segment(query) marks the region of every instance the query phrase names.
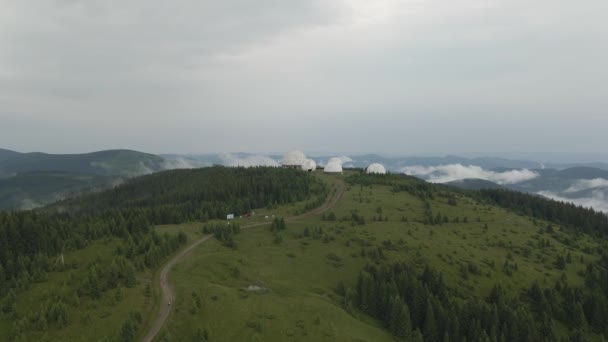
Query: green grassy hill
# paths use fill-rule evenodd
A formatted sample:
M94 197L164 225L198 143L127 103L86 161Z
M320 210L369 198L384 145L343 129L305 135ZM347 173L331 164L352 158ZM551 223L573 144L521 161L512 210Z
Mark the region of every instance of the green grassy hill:
M0 214L0 249L10 251L0 256L0 340L15 338L62 340L138 340L153 322L159 305L158 270L171 254L213 232L216 237L193 249L168 275L176 294L169 319L157 341L210 341L442 341L446 340L600 341L607 332L608 304L608 217L588 210L501 189L468 191L427 183L412 177L393 175L365 175L356 170L337 176L269 168L215 168L163 172L134 179L115 189L62 202L34 213ZM321 204L324 197L343 195L327 211L313 215L300 215ZM225 214L236 213L234 224L244 228L226 231ZM66 266L54 264L63 247ZM285 218L286 226L271 223L274 218ZM250 223L269 223L248 229Z
M550 289L559 284L583 289L589 267L602 258L605 241L549 221L520 215L465 193L428 185L411 178L389 179L378 176L365 184L346 178L351 183L343 198L330 213L287 224L279 239L266 226L245 230L237 237L238 249L232 250L214 240L199 248L172 273L171 280L178 292L175 310L164 336L171 340L188 340L199 330L207 330L215 341L392 341L391 328L380 318L388 312L373 313L357 304L358 278L371 266L378 269L396 263L405 263L421 274L429 267L440 276L449 296L450 310L465 310L457 307L474 304L492 311L491 295L498 287L510 304L499 312L519 312L526 307L526 314L513 319L522 324L529 321L540 322L529 294L534 285ZM531 340L551 340L578 336L580 327L556 313L548 322L551 327L548 335L539 334L536 325L529 331ZM410 327L420 324L418 331L397 339L413 339L424 331L427 300L417 316L412 309ZM583 339L601 339L592 329L586 328ZM443 309L437 309L444 322L453 321ZM513 337L499 325L494 334ZM554 305L561 306L561 294L551 294L556 296ZM201 308L196 307L194 298L201 298ZM338 179L318 175L330 183ZM435 303L432 295L429 305L446 308ZM460 316L463 329L469 323ZM444 326L434 327L444 335Z

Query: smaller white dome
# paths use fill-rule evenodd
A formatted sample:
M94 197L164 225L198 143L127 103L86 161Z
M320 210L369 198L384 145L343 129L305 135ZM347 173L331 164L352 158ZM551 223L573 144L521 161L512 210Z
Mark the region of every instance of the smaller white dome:
M386 170L384 166L378 163L373 163L368 166L367 171L366 169L367 174L386 174Z
M305 171L315 171L317 166L315 161L311 159L307 159L302 165L302 169Z
M327 173L341 173L343 172L342 165L340 162L332 161L333 162L328 162L326 166L325 164L324 172Z
M306 161L306 157L304 153L300 151L296 150L294 150L285 154L282 160L282 165L285 166L300 166Z

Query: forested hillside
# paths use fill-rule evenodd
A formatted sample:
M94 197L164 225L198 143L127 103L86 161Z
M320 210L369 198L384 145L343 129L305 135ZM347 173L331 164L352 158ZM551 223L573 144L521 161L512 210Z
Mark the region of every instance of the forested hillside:
M0 178L0 210L31 209L69 197L74 197L79 194L88 192L99 191L105 188L109 188L120 181L118 178L109 176L101 176L97 175L46 171L48 172L33 172L21 173L11 177L4 178Z
M422 270L414 264L378 261L368 264L360 274L354 288L345 288L342 282L338 284L338 293L343 296L346 308L355 308L378 319L397 337L419 341L465 340L474 341L553 341L557 340L584 341L608 335L608 243L605 239L608 228L608 216L593 210L522 193L498 189L459 192L481 203L489 203L550 224L538 227L538 233L555 239L566 247L552 261L554 269L565 270L573 261L573 253L579 253L579 260L586 266L577 273L584 281L574 281L564 273L555 281L542 284L536 281L526 287L506 290L501 283L495 283L490 293L483 295L466 295L461 288L447 285L441 273L434 270L438 265L424 262ZM425 204L425 214L421 222L426 225L445 226L462 221L457 217L450 217L444 212L434 212L430 201L436 198L445 198L450 206L457 206L457 193L451 193L447 187L414 182L406 177L392 175L386 176L355 175L347 178L351 184L368 185L378 184L391 185L394 192L404 191L423 200ZM516 254L522 253L526 260L533 251L529 247L540 249L553 248L550 241L539 237L538 243L525 246L513 246ZM483 272L476 263L470 262L461 266L462 275L466 278ZM518 264L511 258L506 259L502 269L508 276L519 270ZM585 247L580 238L585 234L592 239L601 239L595 248ZM569 334L558 333L556 322L569 330ZM484 223L482 231L488 231L488 223ZM476 222L483 222L478 216ZM560 234L554 226L559 226Z
M79 154L52 154L36 152L28 153L21 153L5 150L0 156L0 176L4 176L26 172L55 171L103 175L135 176L160 170L163 159L155 155L129 150L110 150Z
M0 212L0 323L16 322L11 328L10 335L0 335L0 338L16 338L32 331L37 332L58 329L69 325L68 312L75 310L83 300L94 302L105 297L107 292L136 286L136 273L155 269L163 259L188 241L185 234L160 235L153 229L153 225L225 218L226 213L244 214L255 208L269 207L301 200L324 198L327 191L323 184L308 174L292 170L269 168L231 168L215 167L203 169L170 171L134 179L111 190L63 202L50 207L28 212ZM19 294L37 283L43 283L58 276L56 272L68 272L70 279L58 293L49 293L40 307L19 307ZM57 259L60 255L99 245L98 240L115 246L111 255L104 254L85 264L75 263L64 264ZM136 314L128 320L134 328L141 319Z
M129 178L160 171L166 166L163 158L150 154L127 150L111 150L80 154L21 153L13 151L0 149L0 210L13 210L37 208L62 199L76 196L80 194L107 189Z
M136 210L145 215L148 220L155 224L177 223L192 220L205 221L209 219L225 218L228 213L241 214L256 208L299 201L316 194L321 197L325 195L322 185L315 178L296 171L277 168L242 168L213 167L208 168L185 170L172 170L136 178L108 192L83 196L76 199L57 203L50 208L74 213L91 214L98 214L108 210Z

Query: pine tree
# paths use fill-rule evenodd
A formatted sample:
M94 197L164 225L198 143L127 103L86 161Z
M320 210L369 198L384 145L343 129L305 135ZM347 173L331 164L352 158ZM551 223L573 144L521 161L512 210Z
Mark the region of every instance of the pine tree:
M3 304L2 305L2 312L6 314L10 314L16 312L16 295L14 290L10 289L7 295L4 300Z
M147 283L145 287L144 294L146 297L150 298L152 295L152 291L151 287L149 283Z
M209 341L209 335L207 329L203 329L199 327L196 331L192 339L193 342L205 342Z
M587 322L583 308L580 302L577 302L574 307L574 311L572 313L571 322L574 327L576 327L583 328L587 326Z
M423 335L419 329L417 329L412 333L412 337L411 342L423 342L427 341L423 336Z
M124 297L124 293L123 292L122 287L119 286L116 290L115 293L114 298L117 303L121 301Z
M399 319L398 324L396 328L395 335L400 337L404 337L406 338L410 337L412 330L412 324L410 315L409 308L407 304L403 304L399 313Z
M127 319L123 324L120 330L120 340L124 342L129 342L134 341L135 337L135 329L133 325L133 322L129 319Z
M566 267L566 261L563 255L559 255L556 259L554 263L556 267L560 270L564 270Z
M439 342L439 333L432 306L430 301L427 302L426 313L423 328L423 335L426 342Z

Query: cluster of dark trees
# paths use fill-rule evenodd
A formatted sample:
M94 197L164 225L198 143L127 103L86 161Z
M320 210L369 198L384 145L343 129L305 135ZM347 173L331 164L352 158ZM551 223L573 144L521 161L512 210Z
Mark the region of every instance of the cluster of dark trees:
M172 237L159 235L150 229L150 222L137 210L110 210L101 215L87 215L63 213L52 213L39 211L31 212L8 212L0 213L0 295L5 293L10 288L21 290L26 289L29 284L46 280L46 273L63 265L56 260L63 252L84 248L92 241L110 237L123 239L124 245L118 248L115 254L123 256L130 260L137 269L142 270L146 267L155 267L166 256L174 251L186 242L186 236L182 234Z
M364 216L362 215L357 212L353 211L351 214L351 219L350 217L351 224L352 226L359 225L364 225L366 221L365 220Z
M324 221L336 221L337 219L337 217L335 213L334 212L331 212L327 213L323 213L321 217L321 220Z
M129 312L129 317L124 321L121 327L119 334L120 341L128 342L135 341L136 333L137 335L137 330L141 324L143 320L141 314L135 311Z
M424 215L423 222L424 224L435 225L440 225L449 223L449 219L447 215L443 215L439 212L436 214L434 214L431 206L429 202L425 200L424 203Z
M273 234L274 238L273 241L276 245L282 243L283 239L281 232L285 230L286 230L287 227L284 219L276 217L273 221L271 225L270 229Z
M56 327L60 328L68 325L70 320L68 313L67 306L63 301L51 302L43 303L39 311L36 311L25 317L19 317L13 313L13 329L11 332L11 338L15 339L23 333L27 331L38 331L43 332L47 330L51 327Z
M370 264L360 273L355 288L345 288L340 283L338 293L344 295L345 306L350 309L357 309L383 322L390 332L402 340L423 340L427 342L448 341L554 341L550 318L538 321L533 313L514 298L509 298L499 289L495 289L490 297L484 300L472 299L463 300L455 296L445 285L441 275L427 267L421 272L406 263L394 263L389 265L380 265Z
M281 218L275 217L271 225L270 230L273 232L278 232L286 229L287 228L286 225L284 218Z
M439 341L556 341L554 321L558 321L570 330L562 341L585 341L592 335L608 337L608 253L604 253L597 263L589 263L585 272L583 285L575 286L569 284L565 274L551 287L542 287L536 282L524 291L509 294L498 284L485 299L463 297L459 292L446 286L441 275L427 266L422 272L412 265L404 263L382 264L381 260L368 264L359 275L355 287L347 288L342 281L337 285L337 293L344 297L344 303L347 309L360 311L380 320L392 334L402 340Z
M209 226L209 228L203 228L203 233L213 233L215 238L226 246L233 249L237 249L237 244L234 239L234 235L239 234L241 230L239 223L231 223L225 224L219 223L213 227Z
M573 331L576 337L586 331L590 331L608 337L608 255L605 251L600 260L595 263L588 263L584 275L584 283L579 286L570 285L565 275L555 283L553 287L542 288L538 283L535 283L525 292L533 311L537 317L552 317L561 322Z

